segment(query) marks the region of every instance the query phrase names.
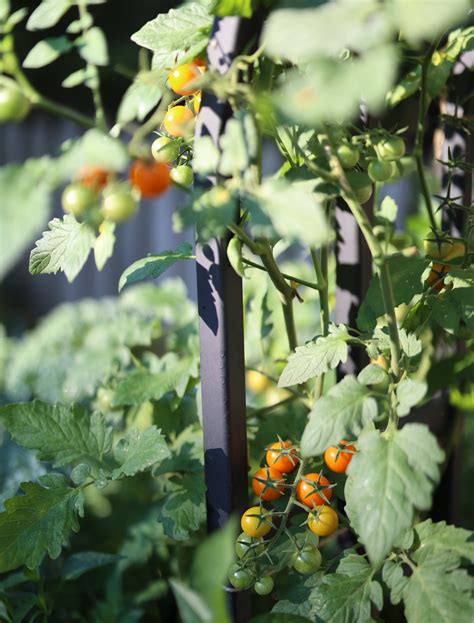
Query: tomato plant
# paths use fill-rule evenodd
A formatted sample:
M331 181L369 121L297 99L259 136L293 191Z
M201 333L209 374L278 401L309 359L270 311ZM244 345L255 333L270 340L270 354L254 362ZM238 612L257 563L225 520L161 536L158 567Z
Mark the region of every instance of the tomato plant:
M472 535L469 522L473 396L473 304L472 93L469 89L474 35L468 0L408 2L281 2L228 0L186 2L158 15L159 8L108 2L41 0L33 8L0 1L0 123L29 120L6 130L5 154L16 131L32 137L44 114L68 119L66 140L55 151L37 155L0 167L0 213L6 233L0 254L3 279L30 246L29 269L32 275L61 273L74 282L91 255L99 272L114 257L107 281L122 260L114 246L146 230L142 200L160 197L173 183L187 193L169 193L173 232L197 239L196 252L189 243L156 247L151 230L139 242L144 254L121 272L118 296L62 304L20 337L37 319L22 312L28 291L17 310L2 304L0 338L0 621L142 621L198 619L231 623L228 591L235 605L248 598L257 619L347 622L370 621L467 623L472 614ZM162 277L169 267L197 262L197 305L180 279ZM143 25L118 41L118 26L127 19ZM455 498L463 500L462 528L452 525ZM161 236L174 240L160 209L156 211ZM459 443L466 444L464 474L457 472ZM63 215L54 217L54 197L62 193ZM9 296L23 287L10 288L13 272L2 286ZM136 214L134 234L120 225ZM468 493L447 492L440 482Z

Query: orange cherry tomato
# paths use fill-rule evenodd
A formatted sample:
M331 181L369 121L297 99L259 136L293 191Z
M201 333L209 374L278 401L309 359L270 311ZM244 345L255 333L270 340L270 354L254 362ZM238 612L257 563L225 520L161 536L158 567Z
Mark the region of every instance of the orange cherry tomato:
M281 484L284 483L285 479L281 472L273 467L268 467L266 466L258 470L253 477L252 482L253 489L256 495L261 499L267 501L272 501L277 499L285 492Z
M142 160L136 160L131 165L129 173L129 179L132 185L140 190L143 197L149 198L157 196L167 190L171 183L170 174L170 169L165 163L159 162L149 162Z
M331 484L329 480L318 473L309 473L304 475L297 485L296 491L298 500L311 508L322 505L323 505L332 498L332 489L327 487ZM322 497L323 494L325 498Z
M198 91L197 91L193 98L193 106L196 113L200 112L202 97L202 91L200 90Z
M77 179L82 185L98 192L104 189L105 187L114 177L113 173L100 166L93 166L85 165L80 168L77 174Z
M444 287L444 276L450 271L450 266L434 262L431 269L427 279L427 283L435 290L439 293Z
M179 105L173 107L168 110L164 118L163 124L165 129L171 136L178 137L184 137L192 134L193 128L194 115L190 109L185 106Z
M192 95L197 92L198 88L190 86L203 71L194 63L187 63L177 67L170 72L168 79L169 84L172 90L179 95L188 96Z
M266 461L268 466L276 468L279 472L286 473L290 472L298 465L299 461L296 450L291 442L287 440L283 442L276 442L271 445L267 451L266 456Z
M341 444L345 445L350 452L343 451L341 448L334 446L327 448L324 456L326 464L331 470L337 473L345 473L350 462L352 460L353 454L356 450L354 446L346 441L342 439Z
M198 58L194 59L193 63L204 70L206 69L207 63L206 59L201 58Z

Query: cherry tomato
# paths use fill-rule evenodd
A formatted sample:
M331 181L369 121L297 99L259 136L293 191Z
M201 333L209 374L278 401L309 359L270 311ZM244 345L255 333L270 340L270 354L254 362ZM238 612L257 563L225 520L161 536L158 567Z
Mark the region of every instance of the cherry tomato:
M267 501L274 501L283 495L284 491L283 487L281 485L285 480L281 472L273 467L263 467L256 472L252 480L252 486L255 493L260 499Z
M64 190L62 196L62 205L64 212L71 214L75 217L80 217L91 207L97 202L97 196L95 192L79 183L74 183L67 186Z
M182 105L178 105L169 109L165 115L163 123L165 129L171 136L180 137L190 136L192 134L194 127L194 115L190 109Z
M254 589L256 593L263 596L271 593L274 587L274 583L273 579L269 576L265 576L260 578L256 581L254 585Z
M332 488L325 488L331 484L329 480L318 473L309 473L304 475L297 485L296 491L298 500L311 508L325 504L326 500L320 495L323 494L328 501L332 498Z
M321 567L322 557L320 551L316 547L310 546L306 546L296 554L293 560L293 568L299 573L307 575L314 573Z
M172 168L170 173L171 179L173 183L180 187L184 188L188 188L192 186L194 177L192 168L188 165L179 165L179 166Z
M260 537L264 537L271 530L272 526L268 512L264 509L257 506L253 506L246 510L242 516L241 521L241 527L244 533L251 537L257 538Z
M337 149L337 155L344 169L350 169L354 167L357 163L359 159L359 152L357 148L349 144L341 144Z
M338 515L334 509L326 505L317 507L317 514L309 513L308 518L308 527L313 533L319 536L328 536L332 534L337 530L339 523Z
M170 163L174 161L178 158L180 151L179 145L174 141L168 137L164 136L159 136L153 143L151 147L152 155L155 161L163 163Z
M389 368L388 363L386 359L383 355L379 355L377 359L370 359L370 363L380 365L384 370L388 371Z
M281 442L276 442L271 445L267 451L266 456L266 461L268 466L275 468L282 473L286 473L290 472L298 465L299 461L296 451L291 441L287 441Z
M405 145L404 140L398 136L394 136L384 140L378 144L378 151L380 158L387 161L398 160L404 156L405 152Z
M236 541L235 548L236 553L239 558L252 558L264 552L265 547L264 542L262 538L253 538L242 532L239 536Z
M372 194L372 183L368 175L359 171L348 171L347 176L348 180L351 186L358 201L362 204L366 203L370 198Z
M354 446L343 440L341 444L345 445L350 452L342 451L339 447L333 446L326 449L324 457L327 466L333 471L337 473L345 473L350 462L352 460L353 454L356 450Z
M243 590L247 589L251 587L253 583L253 577L251 573L246 569L242 568L237 565L232 565L229 574L229 581L233 587L239 590Z
M108 388L102 387L98 389L97 395L97 399L101 412L108 412L112 410L112 406L114 395L114 391Z
M143 160L136 160L131 165L129 173L129 179L132 185L140 190L142 196L148 198L155 197L161 194L167 190L171 183L169 166L161 162L156 162L150 163Z
M101 209L103 215L106 219L117 223L128 220L138 209L138 204L135 198L129 189L120 184L107 187L104 191L104 196Z
M433 263L433 264L427 279L427 283L435 290L439 293L444 287L444 276L447 275L450 269L450 266L437 263Z
M200 68L194 63L187 63L177 67L169 73L168 80L169 84L172 90L179 95L188 96L195 94L199 88L190 86L202 72Z
M426 252L429 256L449 261L450 260L465 256L465 243L461 240L449 238L428 238L424 240L423 245Z
M193 98L193 106L196 113L200 111L202 99L202 91L200 90L198 91L197 91Z
M202 58L197 58L192 62L203 70L205 70L207 63L206 59Z
M85 165L79 169L77 176L78 181L83 185L97 192L103 190L113 177L113 174L102 167L98 166L91 166Z
M270 380L264 375L257 371L253 370L249 370L246 374L246 382L247 386L253 393L258 394L263 392L271 386Z
M0 79L0 123L20 121L26 116L29 111L31 106L29 101L14 80L1 76Z
M369 163L368 170L368 174L370 178L373 182L385 182L391 177L393 172L392 167L392 163L387 161L379 160L374 160Z

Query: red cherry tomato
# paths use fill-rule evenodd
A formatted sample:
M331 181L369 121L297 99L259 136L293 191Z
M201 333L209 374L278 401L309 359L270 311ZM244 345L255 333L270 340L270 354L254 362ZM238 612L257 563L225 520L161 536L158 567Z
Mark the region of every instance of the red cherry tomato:
M140 190L142 196L146 198L156 197L166 191L170 185L171 181L170 176L170 169L165 163L159 162L150 163L143 160L137 160L132 163L129 173L129 179L132 185Z
M296 491L298 500L311 508L324 504L332 498L332 489L327 487L331 484L329 480L318 473L309 473L304 475L297 485Z
M99 166L93 166L85 165L79 169L77 176L78 181L83 185L96 191L101 191L110 182L114 175L109 171Z

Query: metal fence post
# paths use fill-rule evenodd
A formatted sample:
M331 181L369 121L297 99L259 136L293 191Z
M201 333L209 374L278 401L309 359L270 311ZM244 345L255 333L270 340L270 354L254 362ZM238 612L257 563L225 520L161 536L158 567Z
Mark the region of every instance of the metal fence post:
M226 253L228 238L222 238L196 244L198 305L200 324L201 374L207 515L208 530L212 531L223 526L233 512L242 512L248 504L248 492L245 381L242 280L230 266ZM230 17L216 19L207 52L209 69L224 74L236 56L258 39L261 22L258 16L252 20ZM203 93L201 110L197 119L196 138L207 134L219 148L219 139L232 112L229 104L218 100L213 94ZM243 623L250 618L250 595L246 592L232 594L232 607L235 622Z

